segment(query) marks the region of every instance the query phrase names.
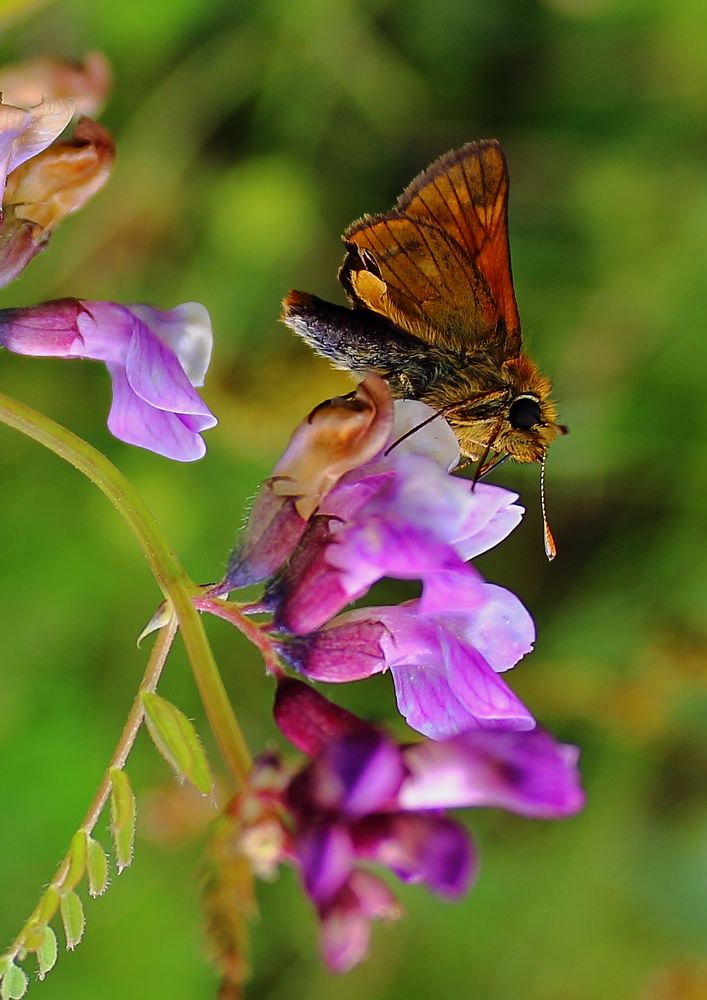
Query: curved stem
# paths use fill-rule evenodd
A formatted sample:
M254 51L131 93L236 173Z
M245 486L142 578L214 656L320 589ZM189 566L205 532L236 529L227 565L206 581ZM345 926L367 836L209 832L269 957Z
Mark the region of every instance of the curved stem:
M107 458L82 439L44 415L0 392L0 421L17 430L43 445L76 468L100 489L119 512L137 538L152 572L162 592L174 608L192 671L212 729L227 767L237 784L243 783L250 769L251 758L241 730L229 700L198 614L192 605L192 597L198 591L165 540L153 515L133 486Z

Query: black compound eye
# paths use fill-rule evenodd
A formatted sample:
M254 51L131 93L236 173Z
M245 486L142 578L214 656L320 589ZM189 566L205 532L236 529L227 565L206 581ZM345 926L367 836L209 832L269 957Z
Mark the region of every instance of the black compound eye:
M530 429L540 423L542 418L539 404L537 400L527 397L522 397L517 399L511 404L509 412L509 420L513 428L518 429Z

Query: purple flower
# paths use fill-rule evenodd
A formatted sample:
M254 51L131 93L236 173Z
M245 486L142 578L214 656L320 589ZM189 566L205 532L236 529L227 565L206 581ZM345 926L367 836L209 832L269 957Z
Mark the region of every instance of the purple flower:
M393 404L386 382L372 374L347 397L336 397L317 407L295 430L284 453L256 497L247 525L229 561L229 567L224 583L215 587L215 592L222 592L262 581L272 575L292 554L305 531L309 520L327 495L347 472L362 465L378 453L387 441L393 418Z
M514 665L532 646L535 634L532 618L515 595L495 585L481 583L469 599L469 610L445 613L425 611L417 600L399 606L366 608L341 615L323 629L303 637L288 639L277 644L278 651L291 665L314 680L333 682L359 680L390 668L400 712L411 727L435 740L477 728L533 729L534 717L498 674Z
M448 425L438 419L401 441L409 430L424 423L432 411L420 402L395 403L395 423L382 449L366 463L351 469L323 496L307 525L301 519L294 543L278 525L279 548L269 542L268 570L284 564L269 582L259 609L272 612L278 652L291 666L314 679L339 682L360 679L390 668L400 710L412 727L435 739L472 729L494 727L529 729L535 725L532 715L497 674L512 667L532 648L536 631L529 613L512 593L486 583L467 560L502 540L520 519L524 510L515 503L517 495L497 487L472 483L449 474L459 457L457 440ZM339 615L346 606L364 596L372 584L384 576L422 580L422 597L399 607L375 607ZM251 518L249 566L257 566L258 526ZM229 573L229 583L240 586L245 580L239 560L239 578Z
M276 624L289 632L302 635L314 631L368 591L372 584L385 576L423 580L422 608L431 611L437 608L468 610L482 579L465 561L500 542L520 521L524 509L514 503L518 496L495 486L476 485L448 474L459 458L458 443L449 426L438 419L433 432L427 426L373 461L348 473L322 501L317 518L270 589ZM432 413L425 404L408 401L395 403L395 423L387 445L399 440L410 424L421 424Z
M187 303L168 311L161 311L145 305L124 306L109 302L63 299L24 309L0 310L0 345L18 354L99 360L105 363L113 383L113 401L108 420L109 431L122 440L179 461L192 461L203 456L206 449L200 433L216 424L217 420L192 387L202 385L211 355L212 335L207 309L197 303Z
M396 918L400 912L387 886L362 866L371 862L388 868L405 882L422 882L443 898L457 898L468 890L476 873L475 853L467 831L439 811L448 807L496 806L527 816L554 818L572 815L584 805L576 767L577 748L560 745L540 729L531 732L475 731L437 743L424 742L403 747L296 680L285 680L278 689L274 717L286 737L313 759L291 780L285 795L294 830L293 855L300 867L306 891L317 908L321 923L321 943L324 959L334 971L345 971L364 958L368 949L371 920Z

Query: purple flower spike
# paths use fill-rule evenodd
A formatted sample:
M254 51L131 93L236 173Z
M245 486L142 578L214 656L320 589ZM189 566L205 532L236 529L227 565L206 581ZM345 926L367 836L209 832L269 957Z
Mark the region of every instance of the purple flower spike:
M321 953L331 969L344 972L366 956L372 919L395 919L400 913L388 889L363 866L372 863L384 866L406 883L422 883L442 898L455 899L467 892L476 877L477 863L473 845L466 830L441 812L448 807L493 806L534 817L557 818L577 813L584 801L577 771L577 748L557 744L546 732L475 731L434 743L426 740L414 745L400 745L298 681L281 681L276 702L276 720L287 737L308 750L312 760L288 782L283 798L292 837L292 854L301 871L305 888L321 918Z
M448 470L458 459L458 447L451 429L438 419L405 438L407 432L430 417L429 408L417 402L396 402L395 423L385 447L375 458L345 474L325 497L282 569L268 583L261 607L271 612L277 635L272 637L280 656L294 668L313 679L334 682L358 680L390 668L401 713L412 727L435 740L476 728L533 729L534 717L497 674L514 666L532 648L535 636L534 622L520 601L507 590L487 584L466 559L498 543L518 524L523 512L513 492L451 476ZM422 597L400 607L376 607L340 614L346 606L363 597L374 583L385 576L422 581Z
M105 363L113 382L113 402L108 420L109 430L119 439L179 461L193 461L203 456L205 448L201 433L217 424L217 420L193 388L203 384L211 353L212 335L207 309L197 303L188 303L165 312L144 305L124 306L113 303L67 299L46 303L32 308L0 310L0 345L18 354L99 360Z

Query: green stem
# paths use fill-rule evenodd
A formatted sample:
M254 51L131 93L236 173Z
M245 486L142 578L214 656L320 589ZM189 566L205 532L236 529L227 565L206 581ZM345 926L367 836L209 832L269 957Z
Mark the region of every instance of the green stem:
M44 415L0 392L0 421L17 430L43 445L76 468L100 489L122 516L137 538L150 568L163 594L171 603L175 612L193 674L213 732L225 762L236 783L241 785L250 770L251 758L241 730L232 708L200 619L191 601L199 589L190 579L165 540L153 515L132 485L108 459L82 439Z
M176 616L160 631L153 647L142 679L120 736L100 783L78 830L91 836L111 793L111 771L115 768L123 769L144 719L144 710L141 696L145 692L154 692L156 688L177 631ZM71 848L60 863L52 880L27 923L23 927L10 948L2 956L14 962L17 957L27 946L27 938L35 929L36 914L49 905L48 893L52 893L57 898L71 865Z

